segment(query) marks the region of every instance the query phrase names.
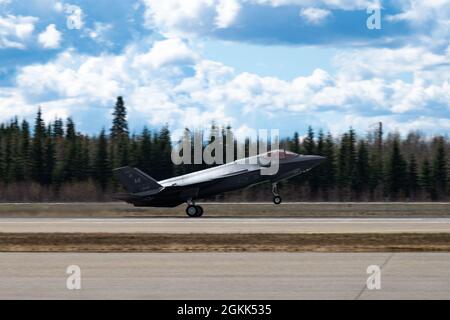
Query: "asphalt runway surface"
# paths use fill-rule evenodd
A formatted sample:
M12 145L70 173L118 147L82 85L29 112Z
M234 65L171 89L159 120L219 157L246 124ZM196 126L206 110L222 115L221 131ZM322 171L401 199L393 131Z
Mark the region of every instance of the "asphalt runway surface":
M49 253L34 254L26 253L0 253L0 299L239 299L450 299L450 253L245 253L121 253L117 254ZM68 290L66 285L69 275L65 273L70 265L77 265L81 271L81 290ZM379 289L369 289L366 284L369 276L366 269L370 266L377 266L381 269Z
M450 218L204 218L198 219L178 218L39 218L0 218L0 233L169 233L173 234L200 233L314 233L450 233Z

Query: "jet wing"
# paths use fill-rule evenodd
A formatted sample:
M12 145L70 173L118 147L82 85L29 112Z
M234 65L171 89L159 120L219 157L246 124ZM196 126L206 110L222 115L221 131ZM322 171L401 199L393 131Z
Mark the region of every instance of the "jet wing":
M248 169L244 169L236 172L233 172L228 174L222 175L216 178L208 180L209 181L213 181L220 180L232 177L241 175L250 171Z
M175 184L167 186L165 186L165 189L180 188L184 188L192 186L199 186L207 184L211 184L229 178L241 175L249 172L249 170L248 169L244 169L239 171L221 175L218 176L196 181L192 183L186 183L179 185L175 183Z

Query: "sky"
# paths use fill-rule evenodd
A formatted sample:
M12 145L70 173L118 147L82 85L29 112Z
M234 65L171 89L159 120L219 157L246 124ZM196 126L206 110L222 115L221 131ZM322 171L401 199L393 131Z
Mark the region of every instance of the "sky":
M282 135L290 135L297 130L302 136L309 126L338 134L352 127L362 134L382 120L387 130L405 133L417 129L429 135L450 134L450 0L399 0L395 1L353 0L115 0L0 0L0 122L8 121L15 116L32 120L38 108L42 108L45 120L50 121L58 117L73 117L82 132L97 134L101 128L110 126L112 109L117 96L123 96L128 109L131 132L139 132L145 125L156 130L167 123L172 130L209 127L213 121L221 125L231 125L238 134L244 135L252 129L279 129Z

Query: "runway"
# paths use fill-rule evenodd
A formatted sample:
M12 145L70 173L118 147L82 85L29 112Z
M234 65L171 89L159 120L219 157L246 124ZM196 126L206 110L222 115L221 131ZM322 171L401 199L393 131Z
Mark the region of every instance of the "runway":
M205 218L199 219L177 218L89 218L86 219L70 218L1 218L0 223L0 233L162 233L181 234L198 233L229 234L244 233L248 234L265 233L272 234L307 233L450 233L450 218Z
M450 253L293 253L185 253L181 254L161 253L127 254L72 254L52 253L32 254L4 253L0 255L0 299L239 299L450 299ZM81 271L81 290L68 290L66 286L67 278L66 269L72 265L77 265ZM370 290L367 286L367 268L373 265L380 267L380 289Z

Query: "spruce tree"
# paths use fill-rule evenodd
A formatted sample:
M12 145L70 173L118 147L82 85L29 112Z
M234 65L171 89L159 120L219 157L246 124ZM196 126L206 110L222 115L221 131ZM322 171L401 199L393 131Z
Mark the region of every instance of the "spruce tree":
M77 134L75 124L72 118L68 118L66 122L66 133L65 144L64 167L64 181L71 181L80 180L81 176L82 163L81 158L81 149L80 138Z
M377 128L374 133L374 144L371 150L370 160L371 172L369 182L370 198L374 199L376 191L383 188L384 164L384 159L383 150L384 146L383 139L383 125L380 121Z
M321 185L321 188L325 197L325 200L328 200L329 193L328 195L329 190L331 190L335 187L336 179L336 162L335 147L333 138L331 134L332 133L328 133L324 143L324 147L323 156L327 158L324 164L323 163L323 168L324 180Z
M103 128L98 139L95 157L94 164L94 176L96 181L101 188L104 193L107 188L111 178L111 169L109 157L108 152L108 143L105 131Z
M51 136L47 136L45 140L44 155L44 164L43 181L42 181L44 185L49 186L52 184L53 180L53 173L55 166L55 148L53 140Z
M414 154L411 154L409 159L408 168L408 196L413 199L416 199L418 190L419 190L419 184L418 167L416 158Z
M295 132L293 138L293 147L292 151L298 154L302 153L301 152L300 144L300 140L299 133L297 132Z
M11 176L13 182L23 181L25 177L24 172L24 163L22 154L21 143L22 134L21 129L19 125L18 119L16 118L13 123L12 127L11 136L12 139L11 144L12 159Z
M366 191L369 182L370 176L370 172L369 155L367 146L365 141L361 140L358 145L357 158L355 169L355 177L353 180L353 191L359 196Z
M118 97L113 114L113 124L111 130L111 149L113 164L116 167L120 167L129 165L130 156L129 151L130 144L127 117L127 113L124 101L122 97Z
M127 113L125 105L123 98L120 95L117 99L117 100L113 114L113 124L111 130L111 138L114 140L118 139L118 138L129 134L128 130Z
M90 146L90 142L91 142L89 137L84 135L80 137L79 146L80 150L79 159L79 174L78 179L82 181L87 181L91 175L91 165Z
M173 166L171 158L171 143L170 132L168 127L166 124L161 130L157 138L158 138L157 151L158 149L157 156L159 160L159 169L157 173L158 179L161 179L171 177L173 173Z
M341 144L339 152L338 170L339 176L339 185L341 189L345 189L353 185L356 178L356 151L355 147L356 141L356 135L355 131L351 128L348 133L344 134L341 140Z
M21 164L23 165L23 169L24 179L27 180L29 179L31 170L30 146L30 128L29 123L25 120L23 120L21 126L21 159L22 157Z
M152 167L152 138L151 133L147 127L146 126L143 130L141 137L141 141L139 155L139 163L138 165L140 169L149 174L151 173Z
M398 197L400 191L405 190L407 185L406 170L407 168L406 163L401 153L400 148L399 141L396 137L393 142L393 146L388 165L387 179L387 183L389 194L393 200Z
M436 198L436 193L435 193L433 177L432 170L430 163L428 159L425 159L422 165L420 179L420 183L425 192L426 195L433 200Z
M310 125L308 128L307 134L302 143L303 149L306 155L312 155L316 154L317 148L315 138L315 134L313 129ZM310 198L314 198L317 196L317 192L319 187L319 179L318 175L317 170L313 170L315 171L310 171L305 175L304 179L308 181L310 195Z
M315 136L313 128L310 126L308 129L307 135L303 141L303 148L305 152L305 154L310 155L314 155L316 150L315 140Z
M52 128L53 128L52 135L55 138L63 138L64 136L64 124L62 119L61 118L57 118L54 122Z
M321 185L325 180L324 172L324 168L323 163L309 173L310 177L309 178L310 191L311 193L310 198L314 199L318 197L318 192ZM318 136L317 140L317 144L315 144L314 139L314 134L311 129L311 133L307 135L309 136L308 140L311 139L312 143L310 147L314 149L312 154L323 156L324 155L325 141L324 134L322 130L320 130Z
M4 148L4 159L5 163L4 168L4 180L8 185L11 181L12 175L12 170L11 170L13 158L12 155L12 146L11 125L10 125L7 131Z
M129 162L129 166L136 167L138 166L140 157L140 147L138 139L136 135L134 133L130 141L130 151Z
M447 185L448 181L447 162L445 150L445 145L444 138L440 137L437 140L437 147L434 158L433 163L433 179L435 186L436 196L438 197L445 196L446 194Z
M349 146L350 142L349 141L349 137L347 133L344 133L341 139L340 144L338 160L338 184L341 189L348 187L350 169L349 156L350 149Z
M45 134L46 130L44 122L42 118L42 113L40 108L39 108L37 116L35 120L34 133L31 150L31 176L33 180L39 183L44 184L44 150Z
M4 131L3 125L1 126L0 127L0 182L4 182L5 180L4 172L5 162L3 149Z

